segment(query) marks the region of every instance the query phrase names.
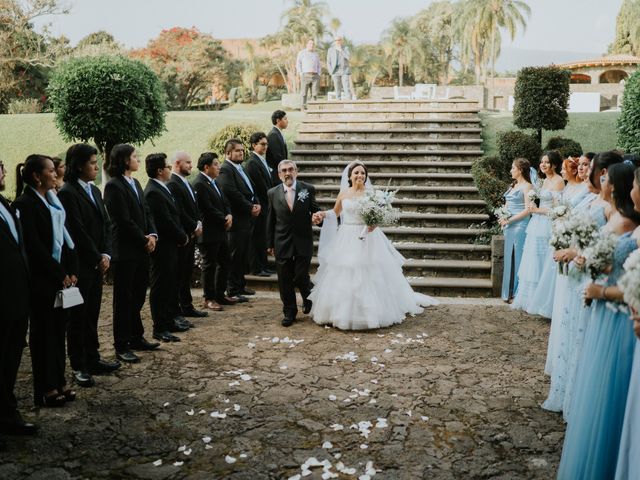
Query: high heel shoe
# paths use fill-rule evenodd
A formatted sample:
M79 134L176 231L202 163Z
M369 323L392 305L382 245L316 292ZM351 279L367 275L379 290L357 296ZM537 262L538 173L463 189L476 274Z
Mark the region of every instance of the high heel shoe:
M60 407L64 406L66 402L66 398L63 394L55 393L56 394L44 395L36 402L39 406L46 407Z
M68 389L62 391L61 395L64 397L66 402L71 402L75 400L76 398L76 392L72 390Z

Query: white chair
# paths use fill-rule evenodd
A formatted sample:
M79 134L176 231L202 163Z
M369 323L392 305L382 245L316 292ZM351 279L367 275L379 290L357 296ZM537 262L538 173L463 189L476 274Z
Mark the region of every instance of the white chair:
M434 99L436 95L436 84L416 84L414 90L411 95L411 99Z
M394 100L398 100L411 99L411 96L409 95L400 95L398 86L394 86L393 88L394 94Z
M334 91L329 91L327 94L327 101L336 100L337 100L336 92Z

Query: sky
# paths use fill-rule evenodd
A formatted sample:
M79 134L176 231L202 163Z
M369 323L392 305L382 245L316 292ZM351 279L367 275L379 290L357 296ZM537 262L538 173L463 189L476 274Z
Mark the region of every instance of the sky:
M59 0L71 8L70 14L49 17L44 20L52 23L53 33L66 35L74 44L87 34L99 30L106 30L127 47L142 47L162 30L174 26L195 27L218 38L256 38L279 30L281 13L292 4L290 0ZM526 31L519 34L513 42L504 34L503 48L515 49L594 53L604 53L614 34L616 16L623 0L527 0L532 12ZM340 19L344 35L357 43L376 42L394 17L412 16L429 4L431 0L326 0L332 16Z

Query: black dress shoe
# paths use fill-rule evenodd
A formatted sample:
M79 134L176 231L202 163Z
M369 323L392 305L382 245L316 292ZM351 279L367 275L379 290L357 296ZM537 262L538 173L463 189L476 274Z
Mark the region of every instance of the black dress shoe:
M253 273L254 276L265 277L270 277L271 275L272 274L266 271L267 270L263 270L258 272Z
M284 317L282 321L282 326L287 327L291 326L294 322L296 320L290 317Z
M116 352L116 357L120 360L127 363L138 363L140 362L140 358L132 352L127 350L127 351Z
M174 318L174 323L178 324L179 325L183 325L189 328L191 328L195 327L195 324L194 324L186 318L183 316L179 315Z
M161 345L156 342L149 342L143 337L136 341L130 342L130 350L147 351L151 351L156 349Z
M182 311L182 315L185 317L200 318L208 317L209 316L208 312L203 311L195 309L196 308L193 308Z
M185 332L189 330L189 327L181 323L177 322L174 321L168 328L168 332L175 333ZM155 339L155 334L154 337Z
M182 340L177 336L173 335L168 331L165 331L163 332L159 332L153 333L153 338L164 342L178 342Z
M245 303L249 301L249 299L242 295L238 294L235 295L230 297L232 299L236 300L236 303Z
M235 296L237 296L246 295L251 296L256 294L256 291L245 287L245 288L237 293L240 294Z
M12 421L0 422L0 433L12 435L33 435L37 433L38 429L37 425L25 421L20 419L21 420Z
M234 305L238 303L238 298L226 296L215 300L220 305Z
M73 378L76 384L82 387L93 387L95 384L95 382L91 375L87 372L81 371L73 371Z
M303 299L303 313L305 314L309 314L312 308L312 301L308 299Z
M121 366L120 362L116 361L108 361L100 359L88 367L88 373L92 375L99 375L108 374L120 368Z

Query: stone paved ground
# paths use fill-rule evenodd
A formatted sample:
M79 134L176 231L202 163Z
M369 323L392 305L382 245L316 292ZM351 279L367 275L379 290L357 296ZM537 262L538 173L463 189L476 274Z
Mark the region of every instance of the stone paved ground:
M317 326L306 317L287 330L279 325L279 304L273 294L265 294L246 304L202 320L178 343L151 354L142 354L142 363L123 367L115 376L99 377L97 388L79 391L79 400L60 409L29 410L30 391L29 360L25 353L18 386L19 401L27 417L40 423L42 434L32 439L12 439L7 451L0 453L0 478L61 479L71 478L162 479L287 479L304 473L306 479L329 478L328 470L343 478L407 479L492 478L553 478L559 461L564 429L560 416L540 409L549 384L542 373L549 322L514 312L496 302L448 302L392 328L373 332L344 332ZM105 307L101 335L105 356L110 357L110 311ZM310 466L310 457L331 463L331 470ZM305 461L311 473L300 470Z

